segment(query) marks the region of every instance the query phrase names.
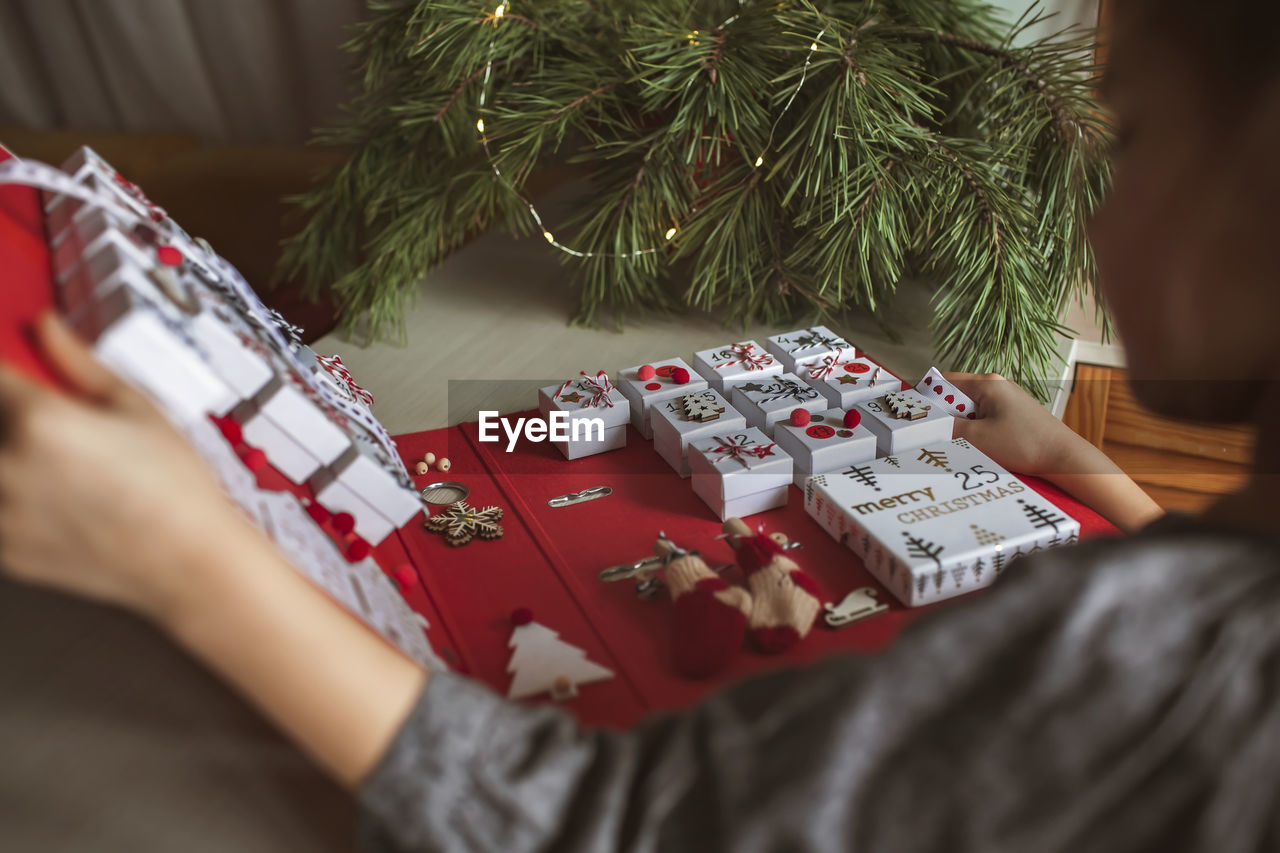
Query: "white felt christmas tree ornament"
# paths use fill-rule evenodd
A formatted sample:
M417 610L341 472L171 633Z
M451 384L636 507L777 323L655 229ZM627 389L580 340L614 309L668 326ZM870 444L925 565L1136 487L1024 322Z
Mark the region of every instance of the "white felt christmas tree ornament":
M557 701L577 696L577 687L584 684L613 678L614 672L588 660L584 651L559 639L558 634L545 626L533 621L533 613L528 608L519 608L510 615L514 627L509 643L513 651L506 671L514 676L507 696L511 699L522 699L549 692Z

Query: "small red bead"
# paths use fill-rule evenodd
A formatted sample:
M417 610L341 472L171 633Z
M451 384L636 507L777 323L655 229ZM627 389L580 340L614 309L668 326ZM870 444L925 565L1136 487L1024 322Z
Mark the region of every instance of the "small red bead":
M332 525L335 531L342 535L350 534L355 529L355 519L350 513L344 512L340 512L332 516Z
M239 423L230 419L224 419L217 422L217 426L221 433L228 442L233 445L239 445L243 440L243 436L242 429Z
M312 500L306 507L307 514L319 525L325 525L331 518L331 513L322 505Z
M366 558L371 554L371 547L368 542L357 537L348 547L347 552L347 559L352 562L357 562Z
M811 420L811 413L806 409L797 407L790 412L790 422L793 426L800 427L807 426Z
M640 367L637 372L637 378L642 381L647 381L653 378L656 374L655 368L652 365L646 364Z
M251 471L256 473L265 470L268 466L268 461L266 455L262 450L255 448L250 448L243 453L240 458L245 466Z
M418 578L416 573L410 565L402 565L393 570L393 576L402 591L412 588L418 583Z
M183 263L184 259L182 252L171 246L162 246L157 249L157 257L161 264L172 267L178 267Z
M845 428L852 429L859 425L862 417L860 413L856 410L850 410L845 413L843 419L843 425Z
M680 367L676 367L672 370L671 375L672 381L677 385L682 385L687 384L690 380L690 375L687 369Z
M521 607L512 611L510 615L510 620L513 625L518 627L533 622L533 613L528 607Z

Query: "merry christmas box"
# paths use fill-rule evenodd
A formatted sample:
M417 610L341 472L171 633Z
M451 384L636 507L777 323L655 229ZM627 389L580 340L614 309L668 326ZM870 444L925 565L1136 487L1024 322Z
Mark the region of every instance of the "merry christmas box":
M733 385L752 379L776 375L783 372L783 365L779 360L754 341L743 341L694 353L693 365L698 374L708 381L711 387L727 396Z
M800 366L833 354L838 350L854 352L853 345L824 326L817 326L768 337L766 345L768 350L782 362L785 373L799 373Z
M725 396L714 389L709 388L655 404L651 416L654 445L660 456L684 478L690 475L688 463L688 445L691 440L725 432L739 432L748 427L745 418L735 410Z
M790 456L758 428L749 427L735 432L723 431L711 437L695 439L689 443L688 454L693 490L716 514L722 521L731 517L742 517L786 505L793 474L793 462Z
M894 455L908 449L945 441L953 436L954 418L940 407L931 404L913 389L886 393L856 405L855 409L862 414L862 423L876 436L880 455Z
M687 393L706 389L709 385L682 359L678 357L626 369L620 372L617 385L631 405L631 422L646 440L653 439L650 412L654 404L681 396ZM653 367L654 374L645 378L639 377L644 367Z
M539 410L554 431L556 418L567 419L563 429L568 439L562 440L553 438L551 442L570 460L626 447L626 426L631 417L632 409L630 401L610 382L603 370L592 376L582 373L579 379L571 379L559 385L547 386L539 390ZM561 413L553 419L552 413Z
M908 607L929 604L990 585L1015 558L1078 541L1079 525L961 437L810 478L805 489L805 510L832 536L858 555L871 573Z
M860 422L850 427L845 426L846 413L840 409L830 409L810 415L810 421L803 425L794 425L788 421L779 421L774 428L773 438L794 460L793 482L802 489L809 476L828 472L876 458L877 438Z
M870 400L901 387L901 380L889 371L864 357L858 357L853 350L840 350L801 367L798 375L825 397L831 407L848 410L858 403Z
M776 376L741 383L733 387L731 399L735 407L746 419L749 425L772 435L773 424L788 417L795 408L802 408L813 413L829 408L827 401L813 388L793 374L784 373Z

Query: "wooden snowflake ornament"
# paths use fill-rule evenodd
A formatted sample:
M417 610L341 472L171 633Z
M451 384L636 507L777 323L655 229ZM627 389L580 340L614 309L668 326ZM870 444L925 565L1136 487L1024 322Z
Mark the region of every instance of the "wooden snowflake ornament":
M473 508L464 501L459 501L444 511L430 518L423 526L430 532L444 535L449 545L457 547L465 545L477 537L484 540L493 540L503 537L503 527L498 523L503 517L503 510L495 505L481 509Z

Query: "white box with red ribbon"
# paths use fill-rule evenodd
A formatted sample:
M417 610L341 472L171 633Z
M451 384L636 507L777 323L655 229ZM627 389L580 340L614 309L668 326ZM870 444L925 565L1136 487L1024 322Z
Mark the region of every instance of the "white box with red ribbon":
M749 427L736 431L722 430L710 436L689 441L688 458L694 491L722 521L731 517L743 517L786 505L793 476L793 460L783 449L758 428Z
M746 420L730 403L724 395L711 387L655 404L651 416L655 451L683 478L689 477L688 446L693 439L729 431L737 432L747 428Z
M552 442L567 459L571 460L626 447L626 426L632 419L632 404L613 383L603 370L593 375L582 372L579 378L566 380L563 384L544 387L539 390L539 410L548 421ZM557 427L558 418L552 418L552 413L559 413L564 420L562 427ZM557 429L563 429L567 437L562 440L555 437Z
M780 374L784 369L781 361L754 341L750 340L696 352L693 359L693 366L697 373L705 379L711 387L727 396L734 385L743 381Z
M798 372L802 378L824 396L831 407L848 410L858 403L873 399L889 391L899 390L902 381L886 369L866 358L857 356L854 350L840 350L803 365Z

